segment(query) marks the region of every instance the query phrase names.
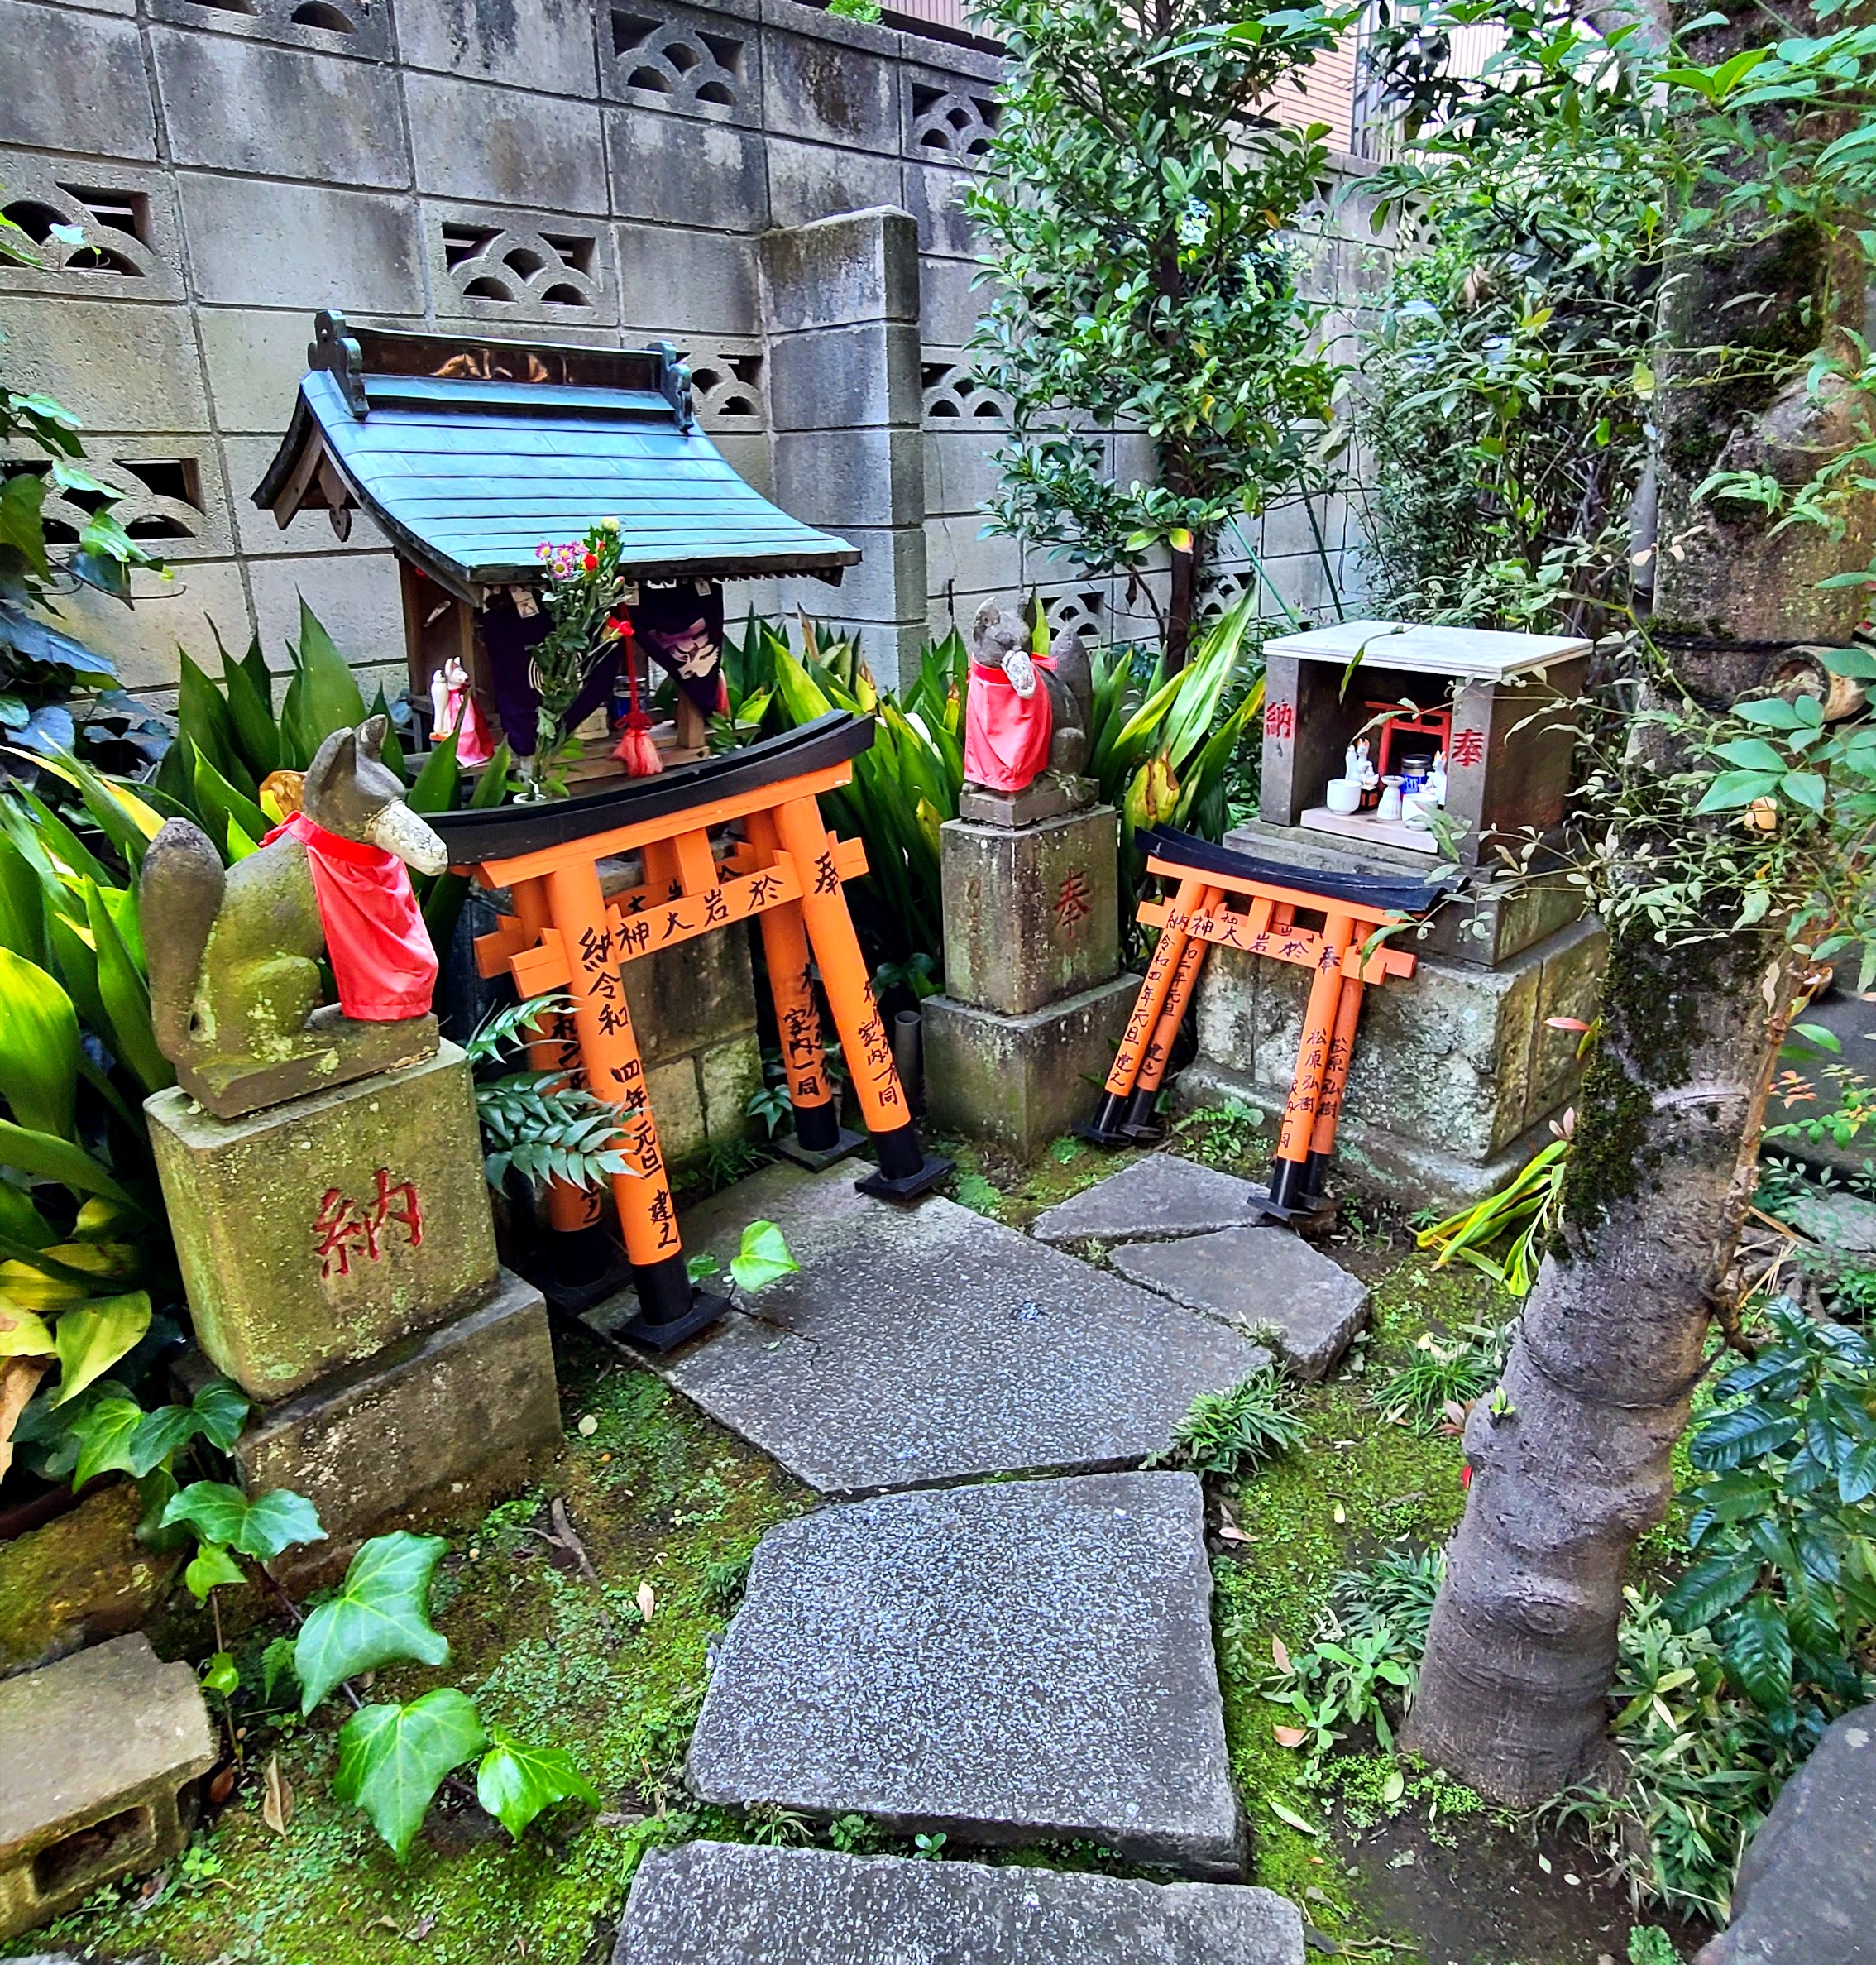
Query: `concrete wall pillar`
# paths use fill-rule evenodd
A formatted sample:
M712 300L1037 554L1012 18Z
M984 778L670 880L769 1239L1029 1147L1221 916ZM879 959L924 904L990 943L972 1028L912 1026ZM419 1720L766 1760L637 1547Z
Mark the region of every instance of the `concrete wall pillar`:
M906 211L884 205L766 233L761 255L775 498L792 515L845 536L864 555L836 589L811 578L782 582L782 605L854 625L877 681L888 686L915 665L927 616L925 491L921 375L919 241L916 221Z

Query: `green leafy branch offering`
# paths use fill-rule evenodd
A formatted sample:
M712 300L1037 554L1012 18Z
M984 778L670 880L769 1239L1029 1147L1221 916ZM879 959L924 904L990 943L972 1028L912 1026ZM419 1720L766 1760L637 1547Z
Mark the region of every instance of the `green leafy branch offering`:
M518 1839L543 1809L571 1799L597 1808L601 1797L562 1749L537 1747L485 1723L473 1699L455 1688L437 1688L406 1704L362 1704L348 1681L381 1666L407 1661L440 1666L450 1657L449 1641L430 1623L428 1601L433 1574L447 1545L443 1539L398 1531L366 1541L353 1558L340 1590L304 1615L295 1638L270 1644L264 1665L268 1697L283 1670L290 1669L299 1682L303 1718L341 1689L355 1709L339 1730L333 1793L366 1814L401 1862L437 1792L456 1769L479 1756L475 1798ZM251 1498L223 1483L197 1482L175 1493L163 1512L163 1526L191 1528L201 1539L184 1578L198 1600L212 1602L214 1589L247 1580L237 1555L265 1565L290 1547L326 1539L313 1503L297 1493L278 1488ZM231 1693L237 1680L232 1657L218 1651L204 1675L210 1689Z
M582 1188L594 1187L610 1177L630 1171L619 1147L619 1112L582 1088L568 1083L564 1070L544 1069L514 1072L475 1085L477 1111L487 1147L484 1168L490 1184L500 1189L511 1167L538 1186L557 1181ZM561 994L533 999L491 1012L464 1047L472 1065L500 1059L510 1049L538 1039L548 1020L569 1014L572 1000Z
M1705 1477L1690 1493L1689 1544L1696 1559L1663 1600L1663 1610L1677 1631L1711 1628L1732 1683L1764 1712L1778 1738L1812 1742L1831 1716L1869 1696L1864 1675L1853 1660L1876 1632L1876 1354L1861 1334L1843 1325L1812 1321L1788 1298L1768 1306L1775 1341L1719 1383L1714 1409L1694 1427L1688 1453Z
M799 1272L799 1266L792 1255L781 1229L772 1221L759 1220L747 1224L742 1234L739 1252L730 1264L730 1275L735 1286L746 1295L755 1295L785 1275ZM706 1253L689 1259L688 1272L692 1282L704 1281L721 1272L716 1257Z

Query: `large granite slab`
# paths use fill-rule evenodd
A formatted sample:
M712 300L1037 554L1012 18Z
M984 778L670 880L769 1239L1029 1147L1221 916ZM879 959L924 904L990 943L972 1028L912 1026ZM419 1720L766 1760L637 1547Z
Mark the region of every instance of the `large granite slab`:
M903 1833L940 1831L963 1843L1081 1838L1199 1877L1236 1881L1242 1874L1242 1829L1229 1774L1209 1616L1210 1584L1199 1482L1189 1474L1137 1472L912 1493L826 1508L772 1529L755 1551L744 1600L725 1638L688 1753L687 1778L702 1800L720 1804L772 1804L813 1816L863 1814Z
M726 1268L748 1222L766 1218L779 1224L802 1272L777 1282L689 1349L651 1364L696 1404L826 1495L857 1495L1003 1474L1089 1470L1133 1465L1163 1448L1198 1393L1228 1388L1270 1359L1268 1353L1237 1332L936 1196L910 1210L858 1195L850 1167L812 1176L794 1167L772 1167L686 1215L687 1251L712 1253ZM591 1312L590 1322L616 1329L633 1307L629 1295Z
M1229 1229L1179 1241L1132 1244L1113 1250L1110 1259L1120 1273L1190 1308L1271 1337L1296 1376L1311 1381L1325 1376L1369 1317L1368 1288L1357 1278L1294 1234L1260 1228Z
M1093 1874L891 1857L862 1858L818 1849L698 1842L647 1854L634 1878L612 1965L983 1965L988 1959L1050 1965L1304 1965L1301 1916L1294 1904L1261 1887L1201 1883L1159 1884Z
M1141 1158L1038 1215L1031 1230L1038 1239L1059 1246L1092 1239L1107 1242L1175 1239L1234 1227L1255 1225L1266 1218L1251 1182L1170 1153L1154 1153Z

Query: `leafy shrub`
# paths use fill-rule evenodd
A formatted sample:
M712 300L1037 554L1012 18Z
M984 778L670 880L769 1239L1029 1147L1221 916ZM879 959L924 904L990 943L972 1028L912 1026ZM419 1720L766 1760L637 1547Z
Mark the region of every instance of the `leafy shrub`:
M1863 1335L1840 1324L1812 1321L1787 1298L1768 1308L1775 1341L1720 1382L1713 1407L1694 1427L1688 1457L1706 1476L1689 1493L1688 1543L1695 1559L1664 1599L1663 1610L1677 1632L1711 1627L1730 1683L1762 1709L1779 1740L1812 1745L1830 1718L1868 1696L1864 1675L1854 1660L1876 1627L1876 1354Z
M1400 1548L1389 1550L1364 1570L1343 1572L1337 1577L1333 1598L1342 1622L1349 1631L1361 1637L1385 1622L1402 1648L1417 1657L1424 1650L1434 1602L1445 1573L1444 1550Z
M1227 1476L1252 1471L1299 1446L1307 1437L1308 1427L1298 1413L1296 1396L1277 1368L1271 1365L1258 1371L1226 1392L1198 1395L1175 1431L1172 1448L1155 1462L1186 1468L1202 1475Z
M1377 1405L1391 1418L1404 1419L1419 1431L1429 1431L1450 1421L1449 1407L1464 1407L1491 1389L1503 1370L1509 1344L1509 1332L1486 1325L1467 1325L1455 1341L1443 1343L1429 1331L1422 1333L1410 1362L1392 1373L1375 1394Z

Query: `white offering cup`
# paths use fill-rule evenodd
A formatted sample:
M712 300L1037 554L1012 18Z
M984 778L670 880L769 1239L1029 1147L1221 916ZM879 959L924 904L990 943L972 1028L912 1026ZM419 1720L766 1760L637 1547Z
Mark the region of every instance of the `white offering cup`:
M1376 812L1376 817L1382 822L1398 822L1402 817L1403 801L1398 777L1390 775L1382 780L1384 787Z
M1358 810L1361 798L1361 788L1357 781L1347 778L1339 778L1328 782L1325 791L1326 805L1331 812L1343 816L1352 815Z

